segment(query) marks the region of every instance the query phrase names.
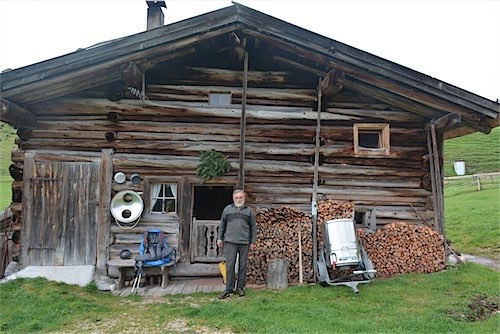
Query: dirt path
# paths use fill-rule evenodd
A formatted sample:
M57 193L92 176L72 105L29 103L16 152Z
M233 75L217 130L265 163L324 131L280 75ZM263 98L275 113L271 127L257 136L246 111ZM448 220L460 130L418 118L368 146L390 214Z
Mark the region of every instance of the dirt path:
M491 259L480 257L468 254L463 254L460 256L460 260L464 262L471 262L479 264L493 268L498 271L500 271L500 261L496 261Z

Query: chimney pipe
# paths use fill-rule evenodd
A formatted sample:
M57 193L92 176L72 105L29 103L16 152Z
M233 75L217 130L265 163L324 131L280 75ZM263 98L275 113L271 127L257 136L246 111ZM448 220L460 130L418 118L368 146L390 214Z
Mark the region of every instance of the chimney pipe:
M149 30L160 27L164 25L164 15L161 8L163 7L166 8L166 6L165 1L146 1L147 5L148 5L147 16L147 30Z

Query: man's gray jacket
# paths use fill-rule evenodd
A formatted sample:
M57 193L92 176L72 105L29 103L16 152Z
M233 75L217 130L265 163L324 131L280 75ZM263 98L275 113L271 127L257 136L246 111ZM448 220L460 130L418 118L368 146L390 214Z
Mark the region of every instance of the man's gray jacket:
M218 239L223 240L221 241L237 244L254 244L256 241L256 224L255 215L253 211L250 207L244 206L238 209L233 203L225 207L222 213L218 234Z

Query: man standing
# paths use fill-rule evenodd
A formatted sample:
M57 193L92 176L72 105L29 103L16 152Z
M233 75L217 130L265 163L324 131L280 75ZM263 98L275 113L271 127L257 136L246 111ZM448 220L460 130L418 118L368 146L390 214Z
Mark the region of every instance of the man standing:
M222 212L218 235L217 246L220 248L224 247L227 267L227 274L226 289L219 297L219 299L227 299L233 292L236 284L237 293L242 298L245 294L246 275L248 252L249 248L254 249L256 240L256 224L255 215L252 209L245 204L245 194L243 190L237 189L233 191L233 204L227 205ZM236 259L239 254L237 281L236 282L235 271Z

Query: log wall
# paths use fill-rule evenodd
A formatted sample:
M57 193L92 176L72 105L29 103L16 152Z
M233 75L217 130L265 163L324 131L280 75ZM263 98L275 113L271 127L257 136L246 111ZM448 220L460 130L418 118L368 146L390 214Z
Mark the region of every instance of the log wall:
M19 149L13 153L12 173L22 171L24 150L46 150L58 152L59 159L64 160L66 154L77 160L105 149L113 149L113 172L140 173L143 179L159 177L178 182L179 198L185 198L190 184L202 181L196 176L199 152L212 149L221 152L229 158L232 170L214 183L236 185L238 180L241 102L241 88L219 87L152 85L147 90L148 100L127 99L112 101L95 96L62 98L34 105L29 108L37 117L36 126L19 131L18 143ZM433 218L424 120L412 114L383 105L362 103L336 103L332 101L321 114L321 137L318 193L320 198L353 202L357 211L370 213L378 227L399 220L420 225L422 217L429 221ZM287 206L310 213L315 145L316 116L314 91L302 89L249 88L246 109L245 188L255 208L274 208ZM353 126L356 122L390 123L390 155L375 157L355 157L353 153ZM121 249L129 246L134 250L142 232L135 231L132 237L112 226L114 242L110 249L110 257L116 257ZM226 106L209 106L208 92L232 92L232 105ZM188 220L189 208L178 208L179 215L167 229L179 229L179 224ZM137 184L113 184L113 193L125 189L144 191L144 182ZM23 190L22 179L17 178L13 185L14 190ZM22 204L14 201L11 210L19 212ZM153 226L157 223L146 218L146 223ZM174 232L173 238L183 238Z

